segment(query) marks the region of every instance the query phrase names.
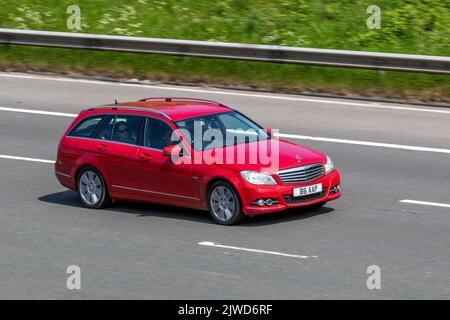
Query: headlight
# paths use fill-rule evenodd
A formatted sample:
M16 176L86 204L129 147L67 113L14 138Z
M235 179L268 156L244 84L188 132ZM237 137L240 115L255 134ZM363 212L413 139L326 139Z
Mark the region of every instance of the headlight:
M331 172L335 169L334 164L332 160L328 155L327 158L326 156L327 161L325 165L325 170L326 174L332 173Z
M276 183L272 176L254 171L241 171L241 174L244 179L248 182L252 184L261 185L275 185Z

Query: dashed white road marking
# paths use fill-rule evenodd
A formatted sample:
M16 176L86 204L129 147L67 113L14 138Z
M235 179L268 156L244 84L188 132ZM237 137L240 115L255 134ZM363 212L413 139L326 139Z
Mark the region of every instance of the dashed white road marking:
M284 134L280 133L275 135L284 138L307 140L327 142L346 144L360 145L376 147L380 147L406 150L427 152L444 153L450 154L450 149L436 148L425 147L394 144L381 143L375 142L342 139L319 137L308 136L289 134Z
M272 99L290 101L295 101L348 106L354 106L366 108L370 108L387 109L420 112L447 114L450 114L450 110L446 110L434 108L421 108L402 106L381 104L376 102L354 102L331 99L326 99L289 96L284 95L264 94L245 92L239 92L232 90L198 89L179 86L174 86L151 84L128 83L108 81L80 79L69 78L58 76L47 76L20 74L0 73L0 77L4 77L28 79L67 82L93 84L114 86L115 85L132 87L145 88L144 87L162 90L191 92L213 94L250 97L253 98Z
M0 155L0 158L3 159L15 160L26 161L34 162L47 163L53 164L56 162L53 160L40 159L34 158L22 157L7 155Z
M303 255L289 254L280 252L272 251L268 251L264 250L247 248L232 246L217 244L213 242L206 241L204 242L200 242L197 244L204 246L215 247L219 248L237 250L251 252L255 253L259 253L275 255L287 257L298 258L302 259L313 258L313 257L317 258L317 256L309 256Z
M442 203L431 202L414 200L404 199L406 200L401 200L398 202L405 203L414 204L431 206L442 207L450 208L450 204Z

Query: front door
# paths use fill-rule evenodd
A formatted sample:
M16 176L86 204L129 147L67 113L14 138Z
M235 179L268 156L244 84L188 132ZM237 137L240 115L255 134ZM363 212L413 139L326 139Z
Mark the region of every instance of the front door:
M140 161L139 169L140 189L151 199L161 200L166 203L171 202L175 204L195 201L199 200L193 196L193 191L192 164L185 163L181 157L174 160L169 156L163 156L162 151L164 147L178 143L178 141L172 141L173 128L168 123L161 119L148 117L146 123L144 135L144 145L139 149L138 154Z

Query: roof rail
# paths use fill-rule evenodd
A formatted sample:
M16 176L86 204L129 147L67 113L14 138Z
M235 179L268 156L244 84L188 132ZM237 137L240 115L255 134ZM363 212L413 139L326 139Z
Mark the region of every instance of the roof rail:
M141 101L146 101L159 100L163 100L167 102L174 101L186 101L197 102L201 102L219 105L220 106L224 106L224 105L218 102L211 100L195 98L174 97L173 97L148 97L150 98L145 98L138 100Z
M122 106L116 105L106 105L97 107L89 108L84 110L87 111L98 109L110 109L114 110L121 109L130 110L143 111L147 111L155 113L160 115L168 119L168 120L172 120L168 115L160 110L155 109L146 107Z

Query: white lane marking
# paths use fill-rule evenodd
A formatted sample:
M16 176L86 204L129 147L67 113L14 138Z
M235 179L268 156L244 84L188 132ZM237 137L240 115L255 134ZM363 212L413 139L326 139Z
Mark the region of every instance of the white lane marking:
M290 97L282 96L278 96L266 94L257 94L245 93L211 90L194 89L186 88L181 89L164 86L156 86L155 84L154 88L166 90L182 91L204 93L250 97L254 98L273 99L291 101L296 101L316 103L329 104L334 104L348 106L355 106L367 108L389 109L396 110L401 110L423 112L439 113L446 114L450 114L450 110L445 110L429 109L409 107L398 106L382 105L378 103L370 102L362 103L342 101L334 100L330 100L307 98ZM132 84L122 83L120 85L129 86L137 86Z
M443 153L450 154L450 149L436 148L425 147L394 144L354 140L341 139L321 137L316 137L300 135L277 133L279 134L275 134L277 137L286 138L327 142L347 144L370 146L377 147L381 147L406 150L428 152ZM66 113L45 111L39 110L24 109L6 108L0 107L0 111L4 111L26 113L47 115L67 117L76 117L77 114Z
M404 203L415 204L431 206L443 207L450 208L450 204L442 203L430 202L414 200L404 199L406 200L401 200L398 202Z
M0 158L4 159L17 160L34 162L49 163L50 163L52 164L56 162L54 160L38 159L34 158L22 157L6 155L0 155Z
M35 80L57 81L62 82L85 83L89 84L110 85L117 85L118 83L119 82L111 81L92 80L71 78L59 76L50 76L32 75L22 74L4 73L0 73L0 77L4 77Z
M164 85L128 83L107 81L67 78L61 77L54 77L34 75L0 73L0 77L5 77L52 81L94 84L103 85L114 85L144 88L146 87L155 89L176 91L180 91L202 93L226 95L250 97L255 98L271 99L291 101L296 101L329 104L334 104L348 106L355 106L367 108L373 108L399 110L410 111L435 113L446 114L450 114L450 110L418 108L414 107L388 105L384 105L374 102L353 102L330 99L321 99L298 97L287 96L268 94L263 94L239 92L234 91L231 89L227 91L223 90L205 89L198 89L183 87L173 87Z
M240 247L223 245L214 243L215 242L204 241L206 242L199 242L198 245L214 247L236 250L252 252L257 253L269 254L274 255L289 257L305 259L312 257L318 257L316 256L311 256L301 255L289 254L280 252L270 251L255 249L246 248Z
M75 117L77 116L76 114L57 112L39 110L25 109L16 108L12 108L0 107L0 111L14 112L23 113L35 114L46 115L56 116L67 117Z
M362 145L366 146L379 147L399 149L415 151L429 152L442 153L450 154L450 149L436 148L425 147L394 144L381 143L375 142L342 139L319 137L308 136L289 134L282 134L280 133L275 135L284 138L289 138L296 139L317 141L338 143L345 144Z

